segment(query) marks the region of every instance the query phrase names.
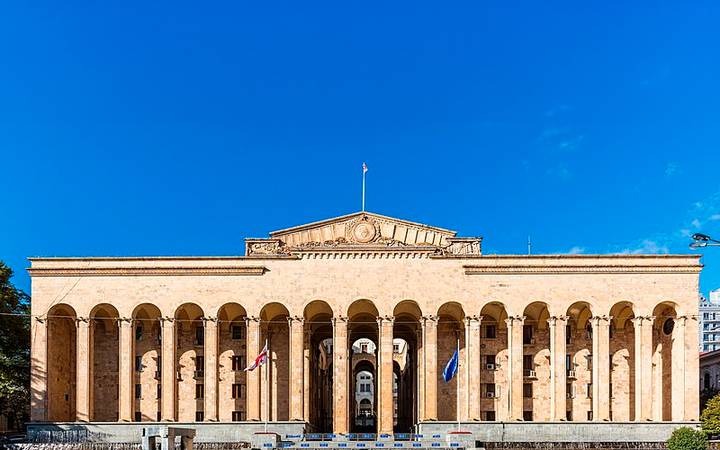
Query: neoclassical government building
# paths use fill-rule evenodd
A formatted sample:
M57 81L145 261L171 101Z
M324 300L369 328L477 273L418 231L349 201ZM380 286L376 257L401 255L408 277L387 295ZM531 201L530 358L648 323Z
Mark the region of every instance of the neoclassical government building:
M701 265L696 255L484 255L480 237L458 237L454 231L367 212L356 213L272 232L265 238L246 238L244 257L30 257L32 284L32 420L36 422L106 422L299 423L305 431L345 433L356 431L407 432L424 423L551 422L684 422L698 419L698 282ZM450 382L443 381L442 370L459 344L459 370ZM271 361L255 371L244 371L267 343ZM364 391L372 401L359 403Z

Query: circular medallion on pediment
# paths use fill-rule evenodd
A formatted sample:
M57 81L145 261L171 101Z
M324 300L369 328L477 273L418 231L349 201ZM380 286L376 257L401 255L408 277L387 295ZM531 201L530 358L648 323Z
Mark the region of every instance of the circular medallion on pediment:
M377 235L377 229L374 223L367 220L361 220L354 225L351 229L351 236L354 241L361 243L367 243L373 241Z

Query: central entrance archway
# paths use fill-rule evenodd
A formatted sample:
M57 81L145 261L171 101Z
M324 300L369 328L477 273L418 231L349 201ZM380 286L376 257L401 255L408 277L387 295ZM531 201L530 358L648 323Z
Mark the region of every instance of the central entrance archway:
M377 416L378 382L364 383L371 380L362 380L358 385L358 376L361 371L370 372L373 381L377 380L378 315L378 310L370 300L357 300L351 304L348 310L348 342L352 344L350 350L350 378L348 395L351 400L350 405L350 432L377 433ZM368 416L366 411L360 416L359 400L356 396L360 389L369 389L364 384L371 384L370 389L372 393L372 414Z

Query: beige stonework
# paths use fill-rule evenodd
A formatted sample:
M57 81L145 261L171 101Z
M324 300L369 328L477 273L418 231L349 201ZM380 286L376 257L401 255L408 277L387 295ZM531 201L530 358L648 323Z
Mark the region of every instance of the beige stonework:
M260 421L307 421L309 429L344 433L356 430L351 346L356 339L368 338L377 344L376 431L384 433L407 430L414 422L435 420L632 421L697 420L698 414L697 294L700 263L695 255L481 255L481 238L460 238L452 231L369 213L359 213L270 233L270 238L246 239L246 255L229 257L72 258L31 258L32 294L32 419L40 421ZM459 374L448 383L443 380L442 370L459 344ZM399 368L393 349L393 338L406 340L410 364ZM257 370L244 371L268 341L270 362Z

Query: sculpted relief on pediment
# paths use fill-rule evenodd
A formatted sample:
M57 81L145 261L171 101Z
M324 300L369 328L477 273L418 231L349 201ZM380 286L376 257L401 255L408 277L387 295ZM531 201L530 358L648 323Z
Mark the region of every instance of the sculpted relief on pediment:
M453 231L438 228L369 213L357 213L351 215L273 232L268 239L246 239L246 256L287 255L310 251L328 251L332 252L355 251L364 249L375 250L401 251L405 249L415 251L424 250L430 253L444 253L456 247L458 242L463 242L464 253L473 254L480 251L478 238L456 238Z

